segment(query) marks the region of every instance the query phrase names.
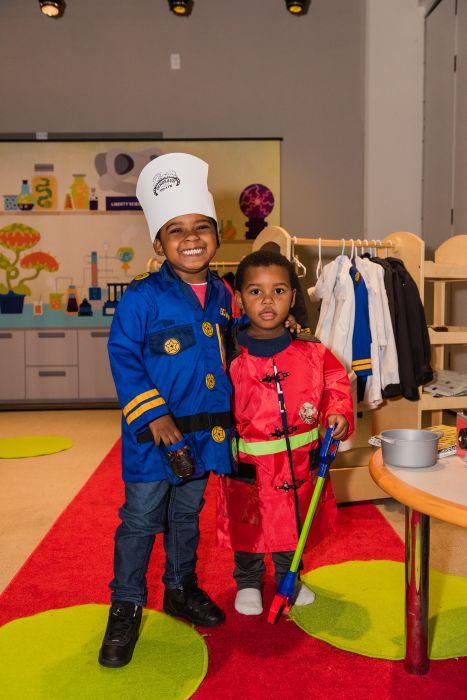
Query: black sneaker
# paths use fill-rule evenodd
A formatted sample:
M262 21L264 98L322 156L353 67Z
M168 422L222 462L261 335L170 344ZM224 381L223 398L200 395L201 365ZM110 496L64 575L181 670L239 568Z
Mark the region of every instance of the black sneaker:
M132 657L134 648L138 637L142 614L142 607L130 602L121 601L112 603L109 613L108 622L102 645L100 650L98 659L100 664L106 667L116 668L121 667L129 663Z
M174 589L165 589L163 603L163 610L170 615L183 618L198 626L211 627L217 626L225 621L225 615L221 609L211 600L207 593L197 586L197 578L195 573L184 578L182 584Z

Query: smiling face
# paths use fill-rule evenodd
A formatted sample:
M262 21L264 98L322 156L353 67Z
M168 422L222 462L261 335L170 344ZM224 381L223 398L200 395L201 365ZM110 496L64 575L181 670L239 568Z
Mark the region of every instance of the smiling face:
M209 264L217 249L217 236L214 224L210 218L199 214L186 214L174 218L167 222L160 230L158 236L154 242L154 249L157 255L164 255L179 277L186 282L193 284L205 281Z
M237 300L242 306L244 312L248 315L250 322L248 333L251 337L262 339L278 337L284 333L284 323L295 300L295 291L292 286L288 270L284 267L272 264L268 266L251 266L245 269L241 290L236 292Z

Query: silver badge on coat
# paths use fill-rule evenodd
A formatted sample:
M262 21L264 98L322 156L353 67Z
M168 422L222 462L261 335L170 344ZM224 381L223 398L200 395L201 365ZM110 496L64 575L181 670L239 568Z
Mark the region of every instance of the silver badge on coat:
M306 401L299 409L299 416L302 421L310 425L317 422L319 412L316 406Z

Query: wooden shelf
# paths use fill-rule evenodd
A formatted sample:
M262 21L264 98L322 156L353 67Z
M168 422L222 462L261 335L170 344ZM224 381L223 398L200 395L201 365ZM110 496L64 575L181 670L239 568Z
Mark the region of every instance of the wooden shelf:
M430 394L425 392L421 392L420 406L422 411L437 411L453 409L460 409L467 406L467 396L441 397L434 397Z
M447 326L448 331L436 331L430 327L429 330L430 343L433 345L444 345L467 344L467 327Z
M452 282L455 281L465 281L467 278L467 266L457 266L451 263L441 263L430 261L425 261L424 276L427 281L440 281L444 280Z

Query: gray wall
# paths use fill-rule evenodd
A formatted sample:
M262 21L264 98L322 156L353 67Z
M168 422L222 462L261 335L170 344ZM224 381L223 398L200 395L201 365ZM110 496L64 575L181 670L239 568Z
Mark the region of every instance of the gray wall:
M467 200L465 195L467 187L467 4L464 0L456 4L455 0L443 0L428 17L426 24L425 134L424 151L423 237L427 245L427 258L433 259L434 250L450 236L467 234ZM450 325L467 327L467 283L455 283L447 287L447 320ZM467 354L465 346L452 346L449 350L448 367L467 373ZM430 312L433 295L433 284L426 284L425 304ZM454 73L454 57L457 53L457 69ZM467 264L465 260L459 260L459 264ZM454 216L451 222L451 208Z
M426 245L426 258L433 259L435 250L444 240L452 235L451 210L454 206L453 197L454 118L454 99L456 88L456 75L453 71L455 30L456 21L455 12L456 0L443 0L429 16L426 21L426 57L424 142L423 165L423 235Z
M195 0L193 16L181 19L169 13L167 0L68 0L65 16L57 21L40 16L37 0L0 0L0 66L1 88L0 132L115 132L162 131L165 138L244 137L282 137L282 225L295 235L361 236L363 215L363 180L364 0L314 0L306 17L294 17L286 12L284 0ZM169 57L174 51L181 54L182 70L171 71Z

